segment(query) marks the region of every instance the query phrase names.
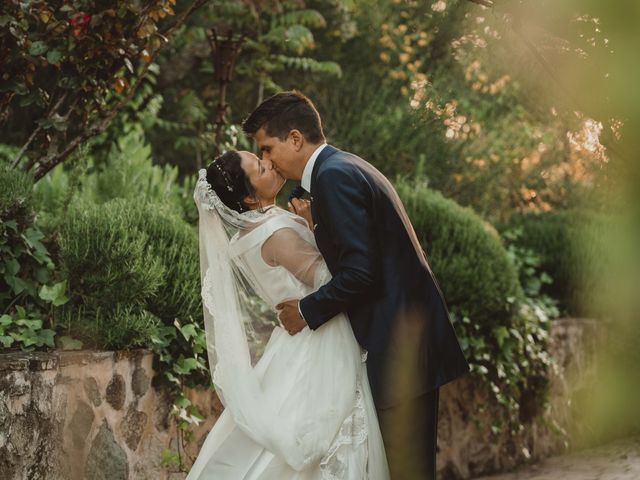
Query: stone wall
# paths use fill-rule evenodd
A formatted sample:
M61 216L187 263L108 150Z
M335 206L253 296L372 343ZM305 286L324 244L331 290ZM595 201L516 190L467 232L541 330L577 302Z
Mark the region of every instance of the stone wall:
M177 450L177 436L174 424L170 417L171 400L166 390L152 388L152 353L145 351L119 352L56 352L17 353L0 355L0 479L15 479L106 479L113 480L136 479L162 479L172 476L171 471L160 466L163 449ZM209 430L222 409L209 390L190 393L198 398L208 420L199 427L201 431ZM191 445L191 455L195 455L196 445Z
M519 465L564 452L574 445L570 439L581 438L582 429L589 429L588 419L580 417L580 410L574 407L576 398L588 394L594 386L597 373L597 354L600 342L605 341L600 323L594 320L565 318L553 321L550 335L550 353L555 362L555 367L552 371L548 408L542 412L538 402L522 402L521 418L525 429L515 435L505 429L496 434L492 433L491 426L496 417L496 408L487 389L469 377L445 385L441 390L439 414L438 449L437 466L440 480L472 478L479 475L511 470Z
M192 390L189 395L206 417L206 421L195 429L193 442L181 443L170 415L171 401L166 391L151 387L153 354L146 351L120 352L54 352L44 353L16 353L0 355L0 479L107 479L111 480L132 479L177 480L185 477L174 467L161 467L162 451L180 452L184 465L190 465L222 407L211 390ZM520 463L558 453L565 448L565 437L556 433L578 424L569 403L575 392L588 389L595 374L595 350L599 334L597 321L562 319L554 322L551 338L551 352L559 368L552 376L551 409L546 412L528 412L532 418L524 432L514 436L505 431L495 435L491 433L492 407L485 388L469 377L442 387L440 399L438 470L441 480L469 478L474 475L509 469ZM486 411L479 411L479 405L486 405Z

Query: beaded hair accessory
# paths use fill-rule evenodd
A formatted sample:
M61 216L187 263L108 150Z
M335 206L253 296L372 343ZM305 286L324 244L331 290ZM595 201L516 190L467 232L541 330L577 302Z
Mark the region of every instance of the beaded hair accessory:
M234 191L233 182L229 173L219 162L214 162L213 164L218 173L220 174L224 181L226 189L231 193L235 192ZM246 211L246 208L239 199L238 201L234 202L240 211Z
M229 172L224 169L220 164L219 162L214 162L214 165L217 170L221 174L225 181L226 187L229 192L233 192L234 190L232 185L232 181L230 177Z
M262 217L263 213L258 210L249 210L241 213L235 210L230 208L223 202L207 180L207 169L199 169L199 176L194 193L194 200L198 203L203 204L207 210L213 211L217 211L226 222L239 226L243 225L247 221L257 220Z

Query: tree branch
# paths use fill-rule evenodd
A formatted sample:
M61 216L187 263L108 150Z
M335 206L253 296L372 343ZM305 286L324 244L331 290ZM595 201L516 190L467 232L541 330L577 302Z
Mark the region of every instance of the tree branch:
M141 84L158 54L164 44L153 52L152 57L145 65L134 84L130 87L127 95L122 99L102 118L97 119L81 133L71 140L63 150L55 154L45 156L45 158L37 161L37 166L34 176L36 182L45 175L57 165L67 159L72 152L82 143L92 137L101 133L106 130L117 115L131 100ZM191 14L201 7L206 4L210 0L194 0L193 3L180 14L172 25L160 35L168 38L182 25Z
M11 167L16 168L25 152L42 129L42 123L37 126L30 136L27 141L16 155L12 163ZM57 111L61 106L67 96L67 92L65 92L51 110L47 116L47 119L51 118ZM29 166L25 169L28 170Z

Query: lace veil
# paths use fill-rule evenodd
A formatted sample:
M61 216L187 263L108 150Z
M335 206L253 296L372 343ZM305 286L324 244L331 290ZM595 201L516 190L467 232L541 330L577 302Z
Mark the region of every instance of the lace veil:
M264 392L255 365L265 341L278 321L272 306L258 300L269 296L267 292L260 292L261 282L252 277L252 269L243 267L234 250L240 243L251 239L251 232L267 222L298 226L312 238L307 226L300 225L301 218L281 209L274 210L274 215L257 210L240 213L226 206L206 181L206 170L201 169L193 196L199 211L199 239L203 312L210 367L215 388L225 407L230 410L236 423L256 441L271 451L279 453L292 467L301 469L313 459L309 452L322 451L315 440L317 428L310 437L308 424L302 432L300 421L283 412L280 403L283 397ZM290 244L286 247L304 260L294 269L294 275L312 291L318 287L317 283L326 281L327 270L316 268L323 263L315 247L305 256L303 245L297 246ZM342 413L335 410L335 405L331 405L333 413ZM303 433L308 437L303 440L299 437ZM331 401L317 399L329 405ZM257 245L253 250L262 251ZM345 416L348 405L345 401Z
M246 277L233 262L230 251L230 240L241 232L256 229L266 218L260 211L251 211L240 213L226 206L216 194L206 180L206 170L201 168L194 193L194 198L199 212L199 243L204 322L207 335L207 347L211 372L221 374L226 371L246 374L252 367L263 343L266 335L259 334L269 328L268 324L275 321L275 315L253 294L258 285L254 281L252 286ZM215 338L222 334L225 339Z

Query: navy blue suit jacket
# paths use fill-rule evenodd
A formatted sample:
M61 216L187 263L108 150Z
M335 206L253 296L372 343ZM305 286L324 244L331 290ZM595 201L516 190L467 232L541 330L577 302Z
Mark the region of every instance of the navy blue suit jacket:
M314 232L317 244L333 276L332 280L315 292L300 300L300 310L311 329L317 329L340 312L348 314L356 339L368 352L367 370L376 408L387 408L432 390L468 372L469 366L462 352L450 321L445 301L401 201L390 182L376 169L361 158L328 145L321 152L315 163L311 178L312 213L315 224Z

